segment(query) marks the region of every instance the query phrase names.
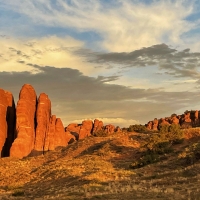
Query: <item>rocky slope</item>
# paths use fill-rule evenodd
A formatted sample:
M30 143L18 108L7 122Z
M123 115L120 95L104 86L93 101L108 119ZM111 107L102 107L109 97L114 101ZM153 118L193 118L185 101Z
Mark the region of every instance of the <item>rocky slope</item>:
M70 143L76 140L84 139L86 137L90 136L96 132L103 131L108 134L120 131L119 127L116 128L112 125L108 125L104 126L102 121L97 120L85 120L80 124L70 124L66 127L63 126L62 120L51 113L51 102L47 94L41 93L38 98L34 89L31 85L27 84L22 86L19 96L19 99L15 108L15 105L13 97L11 93L0 88L0 153L1 157L5 157L9 156L11 157L22 158L28 156L33 156L42 154L47 151L51 150L55 150L56 147L66 147Z

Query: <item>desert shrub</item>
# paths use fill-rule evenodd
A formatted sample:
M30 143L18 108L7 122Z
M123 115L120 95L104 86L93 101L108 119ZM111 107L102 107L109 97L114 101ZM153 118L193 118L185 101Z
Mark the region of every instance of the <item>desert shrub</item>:
M99 137L107 137L108 135L108 133L103 130L98 130L100 131L95 131L97 132L93 133L94 136Z
M144 155L140 157L140 159L134 162L130 165L130 168L135 169L140 168L149 164L152 164L157 162L161 159L159 159L159 155L154 152L150 151L147 151Z
M147 131L147 129L144 125L138 124L140 125L137 124L135 125L130 125L128 129L129 132L134 132L143 133Z
M186 164L193 164L197 161L200 160L200 143L195 143L185 149L184 155L183 153L182 156L179 157L185 159Z
M20 189L17 189L13 192L12 196L18 197L19 196L24 196L24 190Z

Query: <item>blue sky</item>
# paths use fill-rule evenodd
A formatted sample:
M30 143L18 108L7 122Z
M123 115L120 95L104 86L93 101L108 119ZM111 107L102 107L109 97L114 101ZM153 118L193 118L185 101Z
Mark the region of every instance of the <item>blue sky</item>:
M38 93L45 92L49 95L52 101L52 110L57 116L62 118L65 125L71 122L81 122L82 119L97 118L103 119L107 123L113 123L122 126L137 123L145 123L155 117L164 117L176 112L183 112L187 109L200 109L199 97L200 91L200 43L199 39L200 33L200 2L196 0L164 0L143 1L135 0L117 0L113 1L97 0L57 0L53 1L37 0L26 1L22 0L0 0L0 42L1 46L0 53L0 87L13 92L16 103L21 85L28 82L33 85Z

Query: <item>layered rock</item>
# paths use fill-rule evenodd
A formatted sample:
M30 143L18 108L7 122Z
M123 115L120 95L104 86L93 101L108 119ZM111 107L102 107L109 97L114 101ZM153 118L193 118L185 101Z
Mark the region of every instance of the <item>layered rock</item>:
M42 152L44 151L45 140L47 136L47 134L49 130L50 121L51 113L51 102L48 97L45 93L41 93L38 99L37 109L36 114L36 125L37 123L36 131L34 149L35 151Z
M31 85L27 84L24 84L20 92L19 99L19 100L17 104L16 111L16 138L13 143L10 150L10 156L13 157L22 158L29 155L33 149L34 148L35 134L35 121L36 101L37 97L34 89Z
M0 154L1 158L3 156L3 152L2 152L7 136L7 120L6 122L7 111L8 103L6 95L4 90L2 89L0 89Z

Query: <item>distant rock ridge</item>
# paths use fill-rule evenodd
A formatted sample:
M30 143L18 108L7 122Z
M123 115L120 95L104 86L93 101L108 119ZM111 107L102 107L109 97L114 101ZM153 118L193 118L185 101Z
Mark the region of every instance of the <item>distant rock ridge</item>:
M186 128L199 127L200 125L200 111L198 110L193 110L189 111L187 110L181 115L173 114L169 117L161 118L159 119L155 118L154 120L150 121L146 124L145 125L147 129L152 130L158 130L160 127L161 126L165 125L178 124L182 127L180 128Z
M48 151L55 150L56 147L64 147L73 142L77 140L83 139L96 133L103 130L107 134L112 134L116 132L120 132L121 129L110 124L105 126L104 127L103 122L96 119L94 121L90 120L85 120L80 124L76 124L74 123L70 124L65 128L60 118L56 118L56 116L51 114L51 102L47 94L41 93L37 99L37 96L35 90L30 84L26 84L21 87L18 101L16 107L14 101L13 96L10 92L0 89L0 157L11 157L22 158L28 156L34 156L42 154Z

